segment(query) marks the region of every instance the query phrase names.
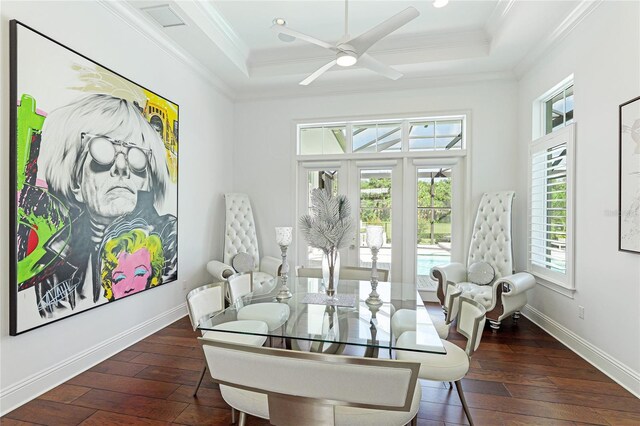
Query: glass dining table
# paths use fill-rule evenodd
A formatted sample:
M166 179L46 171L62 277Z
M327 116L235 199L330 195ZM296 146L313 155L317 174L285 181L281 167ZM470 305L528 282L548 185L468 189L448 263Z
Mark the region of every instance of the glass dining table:
M346 280L340 279L336 299L327 303L322 280L317 278L291 277L288 283L292 293L291 298L278 301L275 296L280 288L279 284L268 294L258 296L250 294L242 297L221 312L203 318L199 323L199 330L229 333L250 334L283 339L286 348L290 349L339 354L348 346L365 347L365 357L378 357L378 351L406 350L442 354L446 351L418 292L415 284L379 282L377 290L383 303L375 308L364 303L371 291L371 283L367 281ZM289 305L289 316L285 324L279 329L262 334L251 331L231 330L216 326L228 322L237 320L239 312L246 306L260 303L281 303ZM391 319L394 313L401 309L415 311L415 340L410 347L400 347L396 342L397 336L393 336L391 330Z

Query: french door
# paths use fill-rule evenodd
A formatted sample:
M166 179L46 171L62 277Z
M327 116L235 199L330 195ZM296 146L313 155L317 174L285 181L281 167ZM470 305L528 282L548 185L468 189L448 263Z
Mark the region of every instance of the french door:
M425 290L436 289L429 276L431 266L462 260L464 236L462 218L464 199L464 173L459 159L416 159L407 157L382 160L344 160L324 163L300 162L298 168L298 216L309 211L311 189L324 188L330 189L332 193L346 195L351 202L352 214L357 230L350 245L341 252L342 264L371 267L371 253L366 243L366 225L378 225L384 228L384 243L378 254L378 267L390 270L391 281L417 282ZM297 263L320 268L322 255L320 250L308 247L304 238L298 238Z

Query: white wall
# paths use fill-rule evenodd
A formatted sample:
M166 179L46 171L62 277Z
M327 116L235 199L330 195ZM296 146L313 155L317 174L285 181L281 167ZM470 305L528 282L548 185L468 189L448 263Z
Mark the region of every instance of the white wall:
M640 260L640 255L618 252L618 222L616 214L618 207L618 105L640 94L640 2L602 2L574 31L553 50L537 61L538 65L528 71L519 83L518 111L519 125L518 137L520 170L527 170L527 151L532 132L532 105L534 100L570 74L574 73L576 136L576 222L575 279L577 290L573 299L538 285L529 298L535 319L599 365L640 395ZM520 238L519 263L525 265L526 241ZM520 193L526 189L526 174L520 174ZM585 308L584 320L578 318L578 305ZM518 202L522 212L526 206L526 198L521 196ZM526 234L526 223L520 223L519 234Z
M279 250L274 241L274 226L297 225L295 214L295 146L296 140L294 120L316 120L324 118L365 118L369 116L402 115L411 116L468 112L470 121L468 129L471 164L471 209L473 213L482 193L488 191L513 189L517 171L514 159L517 155L515 119L516 89L515 82L488 81L465 84L454 87L418 88L413 90L357 93L328 96L237 102L236 107L236 136L234 156L234 190L249 193L256 217L258 236L263 254L279 255ZM466 222L471 223L474 217L469 214ZM522 212L516 212L515 218L522 217Z
M126 24L97 2L3 2L0 21L1 93L0 133L1 137L0 160L1 181L0 190L0 329L0 413L4 413L85 369L185 314L184 301L187 290L211 280L204 267L211 258L220 258L224 215L221 193L231 190L232 184L231 159L233 134L233 104L183 63L170 56L157 45ZM9 184L9 111L5 106L9 105L9 19L17 19L75 50L172 100L180 106L179 247L179 280L121 301L101 307L15 337L8 336L9 302L9 220L8 216ZM46 76L47 66L42 63L42 75Z

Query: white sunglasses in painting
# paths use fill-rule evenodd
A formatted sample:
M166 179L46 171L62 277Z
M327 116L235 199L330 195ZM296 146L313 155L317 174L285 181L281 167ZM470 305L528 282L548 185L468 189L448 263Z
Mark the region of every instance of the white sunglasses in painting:
M88 144L89 153L95 162L103 166L111 166L119 153L123 153L131 170L138 172L143 172L146 168L149 162L152 151L149 149L143 148L128 142L111 138L105 135L99 135L82 132L81 137L82 141Z

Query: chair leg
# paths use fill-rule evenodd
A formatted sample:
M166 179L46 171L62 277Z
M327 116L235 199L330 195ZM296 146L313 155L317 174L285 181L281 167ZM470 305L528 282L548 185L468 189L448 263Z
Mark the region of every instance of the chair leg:
M235 408L232 407L231 410L231 423L234 424L236 423L236 412Z
M417 420L417 414L411 419L410 426L416 426L418 425Z
M473 421L467 404L464 396L462 387L461 382L460 380L459 380L455 382L456 388L462 403L464 411L466 415L469 422L470 426L473 426Z
M205 374L207 368L206 364L205 364L200 375L199 380L198 380L193 393L193 397L196 397L197 393Z
M501 325L501 321L491 320L489 320L490 324L490 328L495 332L499 330Z
M513 321L516 322L517 322L517 321L520 317L521 313L520 311L515 311L513 314Z
M244 412L240 412L239 415L238 426L246 426L246 413Z

